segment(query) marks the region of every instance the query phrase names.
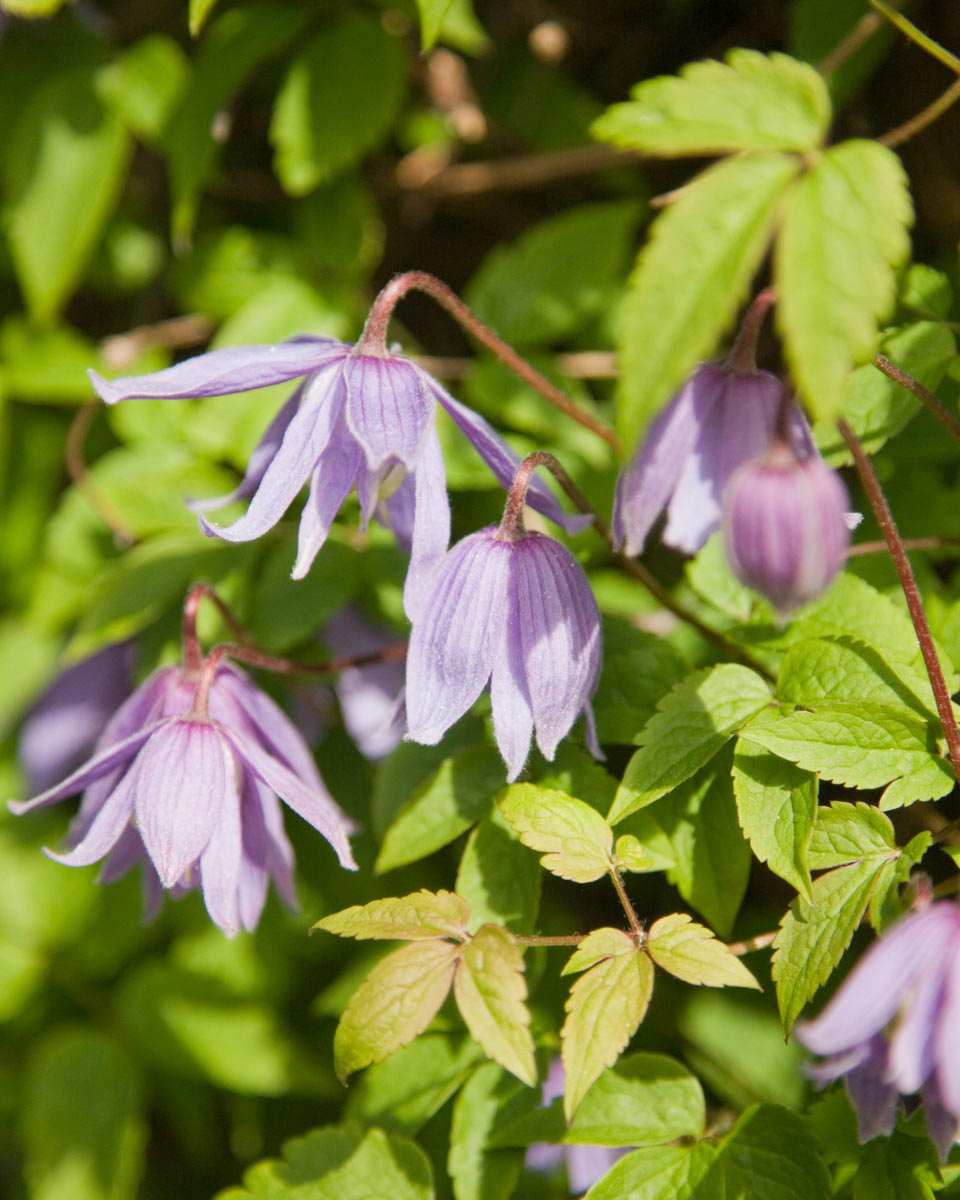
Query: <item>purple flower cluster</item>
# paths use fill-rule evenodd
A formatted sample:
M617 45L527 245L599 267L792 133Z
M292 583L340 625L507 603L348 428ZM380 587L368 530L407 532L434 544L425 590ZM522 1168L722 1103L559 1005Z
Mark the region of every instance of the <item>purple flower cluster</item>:
M843 1077L857 1113L861 1142L893 1132L900 1095L921 1094L929 1132L944 1161L952 1144L960 1139L960 1046L956 1037L960 1024L960 906L946 900L904 917L893 929L873 944L819 1017L796 1028L799 1040L811 1051L828 1059L810 1072L820 1084Z

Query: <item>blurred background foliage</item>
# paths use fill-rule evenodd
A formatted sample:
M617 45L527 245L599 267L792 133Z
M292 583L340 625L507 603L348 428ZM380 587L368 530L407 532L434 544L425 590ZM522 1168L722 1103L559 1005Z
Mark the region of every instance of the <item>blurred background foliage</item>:
M736 46L783 50L817 63L865 13L863 0L488 0L288 0L0 1L0 603L0 793L23 795L15 754L16 724L59 669L103 645L140 634L137 676L176 656L180 601L192 580L212 580L265 650L319 658L318 629L347 603L402 631L403 557L381 530L359 539L349 510L305 583L290 584L293 522L265 542L235 547L203 538L182 500L229 491L283 390L179 404L141 402L77 415L92 397L85 368L122 375L159 368L194 348L271 341L304 332L354 338L375 291L400 269L433 271L582 404L610 417L616 315L653 198L685 181L690 164L641 161L590 141L590 123L639 80ZM291 916L272 898L257 935L225 940L192 894L143 927L136 879L97 890L93 871L65 871L39 853L64 834L63 814L17 822L0 809L0 1194L13 1200L206 1199L290 1137L346 1117L418 1141L432 1161L438 1195L449 1195L446 1142L471 1116L447 1103L479 1056L453 1018L343 1091L330 1068L333 1020L373 957L306 930L322 913L379 895L452 884L464 841L414 865L398 829L375 878L376 841L415 787L454 787L432 771L452 752L481 744L482 721L462 722L436 753L404 746L377 770L358 755L323 688L275 686L316 727L320 767L333 794L363 825L358 876L331 872L328 847L293 823L302 913ZM716 1109L762 1100L797 1103L805 1090L770 1003L748 996L695 993L662 979L639 1041L681 1056L703 1079ZM394 319L393 334L506 433L516 450L553 449L602 511L610 506L614 463L608 448L470 347L443 312L413 296ZM608 568L602 551L584 551L608 626L611 661L597 716L607 741L627 741L670 678L708 654L695 636L677 629L673 649L633 627L652 602ZM960 113L953 111L902 150L916 198L915 256L944 273L917 293L939 323L950 321L960 218ZM874 136L924 107L945 85L922 51L882 30L832 78L841 136ZM956 533L958 481L942 441L915 425L878 461L906 535ZM749 904L736 917L750 867L740 847L718 847L738 900L708 914L723 935L746 936L775 924L791 893L755 864ZM503 499L474 453L441 424L458 536L496 517ZM538 929L548 933L619 919L606 892L547 881ZM534 859L487 819L463 856L501 855L519 880L513 928L531 928L540 880ZM539 775L605 808L614 781L575 747ZM924 566L937 632L960 661L960 613L949 601L950 568ZM960 47L960 6L932 0L910 5L911 15L944 44ZM733 619L743 593L724 596L706 558L690 582ZM557 1029L564 992L549 982L534 995L536 1024ZM861 558L854 568L883 591L895 582L886 564ZM659 876L635 884L638 907L658 911ZM521 1152L503 1150L501 1192L516 1183ZM656 568L684 588L680 560L660 551ZM526 1179L523 1196L557 1194L547 1181ZM410 1196L420 1196L421 1163L409 1161ZM749 1028L751 1054L731 1054ZM205 611L204 636L223 634ZM955 377L940 392L955 406ZM659 690L643 694L651 670Z

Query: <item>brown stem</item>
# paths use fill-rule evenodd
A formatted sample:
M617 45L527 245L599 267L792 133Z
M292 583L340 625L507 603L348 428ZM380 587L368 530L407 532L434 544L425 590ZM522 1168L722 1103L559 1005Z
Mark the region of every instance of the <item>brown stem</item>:
M871 12L863 15L844 38L825 56L817 66L818 72L822 75L829 75L837 70L860 49L863 44L880 28L883 22L879 13Z
M929 550L946 549L952 546L960 546L960 537L944 537L928 536L930 537L907 538L901 539L905 550ZM888 548L885 541L860 542L847 548L847 558L877 553L886 552Z
M927 671L956 778L960 781L960 739L948 691L911 565L892 514L871 462L853 431L842 418L837 422L838 428L851 455L898 574Z
M132 328L125 332L105 338L99 348L101 356L110 367L119 370L132 364L145 350L153 348L176 349L191 347L202 344L209 340L215 327L209 317L195 313Z
M740 941L728 944L727 948L729 952L737 956L741 956L767 947L775 940L778 931L774 930Z
M588 935L582 934L573 934L571 935L541 936L537 935L514 935L515 943L522 946L561 947L574 947L580 944Z
M906 142L933 123L960 98L960 78L957 78L941 95L914 117L887 132L876 140L883 145L893 148Z
M372 307L358 345L364 353L385 356L387 327L394 308L401 298L412 290L418 290L428 295L443 307L473 337L492 352L520 378L566 415L604 440L619 453L619 440L607 426L575 405L561 389L557 388L474 314L470 308L443 282L426 272L408 272L395 277L381 290Z
M762 326L767 313L776 301L776 293L774 288L768 287L760 291L751 303L745 315L738 332L732 349L726 361L727 369L736 374L748 374L756 372L756 348Z
M590 145L546 153L508 158L490 162L478 162L452 165L429 175L403 170L405 159L397 169L395 177L398 185L405 190L436 199L477 195L494 191L521 190L626 164L636 163L639 156L604 145Z
M202 599L208 599L214 603L225 623L238 640L245 643L249 643L249 637L232 612L210 584L200 583L193 586L188 593L184 603L182 622L182 640L185 666L191 670L199 670L203 661L196 630L197 612Z
M555 355L557 368L567 377L579 379L615 379L618 375L615 356L611 351L582 351ZM476 359L471 357L453 356L407 355L411 360L438 379L461 380L467 378L476 367Z
M629 898L619 872L615 867L611 867L609 874L617 893L619 899L628 919L633 934L639 946L645 939L645 932Z
M88 403L78 409L68 430L65 448L65 465L74 484L87 500L98 516L122 544L128 547L134 545L138 540L136 535L92 481L86 464L84 450L86 439L91 426L102 406L98 403Z
M873 365L892 380L916 396L941 423L954 438L960 441L960 422L938 399L935 395L906 372L882 355L876 354L872 361Z

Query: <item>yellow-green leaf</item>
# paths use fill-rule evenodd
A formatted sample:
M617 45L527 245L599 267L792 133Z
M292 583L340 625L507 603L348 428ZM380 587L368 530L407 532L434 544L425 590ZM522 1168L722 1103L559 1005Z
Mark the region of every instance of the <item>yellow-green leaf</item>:
M471 1034L487 1055L531 1087L536 1085L537 1077L533 1041L530 1031L530 1015L525 1002L527 994L523 956L512 935L502 927L489 924L481 927L463 949L454 980L454 994L461 1014Z
M678 913L659 919L650 928L645 946L653 961L665 970L688 983L717 987L734 986L760 989L760 985L739 959L705 927L693 922L689 915Z
M595 965L604 959L627 953L635 947L635 942L622 930L611 927L605 927L593 931L580 942L560 973L566 975L581 972Z
M593 807L560 791L542 788L534 784L517 784L508 788L500 802L500 812L527 847L543 853L542 866L562 878L581 883L594 881L607 873L612 864L613 833L606 821Z
M460 895L443 890L433 893L424 889L406 896L377 899L365 905L353 906L323 918L312 927L341 936L368 939L422 940L440 937L465 938L470 914L469 905Z

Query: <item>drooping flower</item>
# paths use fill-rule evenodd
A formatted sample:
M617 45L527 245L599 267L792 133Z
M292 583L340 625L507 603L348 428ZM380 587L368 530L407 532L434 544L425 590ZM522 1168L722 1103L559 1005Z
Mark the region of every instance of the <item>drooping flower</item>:
M347 838L352 826L325 789L306 745L283 712L242 672L222 660L197 672L175 666L156 671L123 703L105 727L92 757L57 786L26 802L9 805L18 816L83 791L80 809L69 830L67 852L46 854L67 866L86 866L105 858L101 879L109 882L142 861L148 905L161 886L176 892L201 887L210 918L228 934L256 927L271 877L284 900L294 906L292 850L283 829L281 799L329 841L342 866L355 869Z
M353 346L330 338L300 337L283 343L214 350L153 374L107 381L91 371L93 385L107 404L134 398L178 399L224 395L300 378L304 379L274 419L253 454L243 481L231 495L194 506L211 510L237 499L251 498L246 514L225 528L200 519L205 532L235 542L254 540L276 524L309 479L309 495L301 517L294 578L303 578L323 544L339 508L355 487L364 524L376 513L410 546L411 558L404 595L408 616L418 611L431 574L448 547L450 520L444 468L433 418L438 401L470 441L503 486L507 487L520 460L483 418L455 400L417 365L370 342ZM550 491L539 481L531 491L530 504L571 532L585 527L583 517L566 515Z
M775 432L784 392L783 383L766 371L734 369L728 361L702 364L655 419L641 445L618 479L613 521L614 536L632 557L641 554L650 530L660 512L666 508L667 519L663 535L664 542L686 554L696 553L720 524L722 493L737 468L768 449ZM808 428L799 408L791 402L787 423L788 437L800 456L814 452Z
M839 475L828 467L817 453L800 458L785 442L775 441L765 456L740 467L726 487L723 502L723 525L726 556L733 573L744 583L765 596L784 615L821 594L844 565L850 540L849 497Z
M383 758L397 746L403 734L401 693L404 681L404 663L398 659L345 668L339 672L335 686L345 728L362 754L373 761ZM344 609L327 624L321 637L337 655L361 656L381 651L397 641L396 636L368 622L350 609Z
M811 1072L820 1083L843 1077L858 1116L861 1142L894 1129L898 1095L921 1094L929 1131L943 1159L960 1136L960 1047L956 1038L960 1022L960 907L946 899L905 917L872 945L818 1018L797 1027L797 1037L810 1051L828 1058Z
M466 712L490 683L495 738L508 767L508 781L514 781L524 765L534 730L540 751L551 760L558 744L581 714L586 717L588 742L597 755L590 700L597 683L601 657L601 636L598 609L585 575L568 551L555 540L537 533L506 534L502 528L488 527L458 542L437 570L422 612L414 619L407 657L406 688L408 738L427 745L436 744L450 726Z
M18 759L30 793L43 792L69 774L87 758L109 718L134 687L131 675L133 644L127 641L107 646L63 671L33 705L21 725L17 747Z

